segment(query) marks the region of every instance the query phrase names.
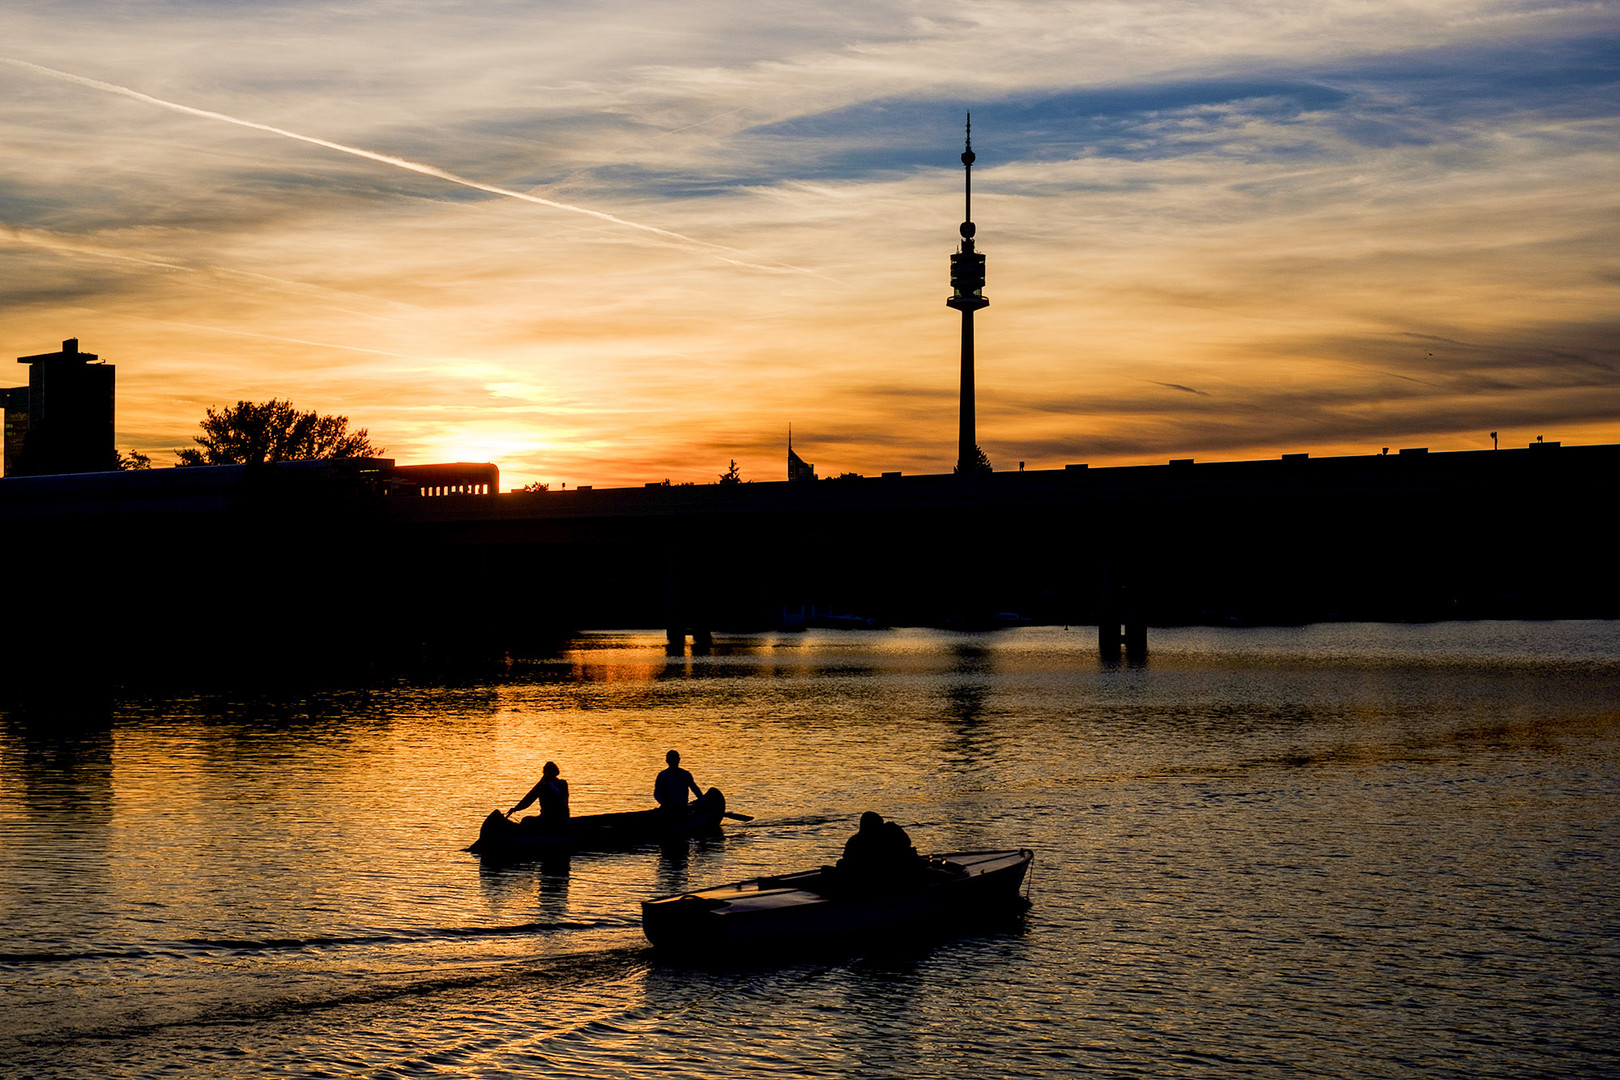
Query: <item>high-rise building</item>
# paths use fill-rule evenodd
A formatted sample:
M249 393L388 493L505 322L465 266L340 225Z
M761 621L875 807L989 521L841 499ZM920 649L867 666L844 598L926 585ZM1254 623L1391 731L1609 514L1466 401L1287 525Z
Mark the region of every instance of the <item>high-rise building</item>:
M105 471L117 469L114 427L115 366L100 362L96 354L79 352L78 339L66 339L60 352L18 357L19 362L30 365L28 386L0 389L0 403L5 407L4 472L5 477Z
M788 434L788 480L794 482L807 481L814 481L816 477L814 465L806 462L792 449L791 434L791 425Z

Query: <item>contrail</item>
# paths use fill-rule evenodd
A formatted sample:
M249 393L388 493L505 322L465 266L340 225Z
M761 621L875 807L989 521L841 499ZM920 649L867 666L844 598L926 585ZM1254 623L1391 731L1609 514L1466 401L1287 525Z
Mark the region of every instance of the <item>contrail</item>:
M172 262L129 255L62 240L48 233L32 230L20 230L0 223L0 239L44 249L54 252L90 256L172 270L192 272L192 268Z
M66 240L44 231L19 229L0 223L0 244L8 242L40 248L61 255L91 257L163 269L203 277L214 275L264 282L299 295L313 295L325 298L330 296L363 301L373 306L394 309L418 309L417 305L356 292L275 277L270 275L212 265L196 266L150 257L137 256ZM336 309L360 316L373 317L377 313L334 304Z
M481 182L429 165L319 138L209 110L200 109L146 94L136 90L13 58L0 56L0 62L86 87L125 97L185 114L272 134L399 168L484 192L591 217L624 227L645 232L679 243L701 247L715 253L744 254L736 249L690 237L673 231L624 219L615 215ZM762 265L714 253L713 258L738 266L770 272L811 273L799 267Z
M427 363L425 359L419 356L357 346L289 337L192 323L175 320L159 320L166 324L210 332L304 345L404 359Z

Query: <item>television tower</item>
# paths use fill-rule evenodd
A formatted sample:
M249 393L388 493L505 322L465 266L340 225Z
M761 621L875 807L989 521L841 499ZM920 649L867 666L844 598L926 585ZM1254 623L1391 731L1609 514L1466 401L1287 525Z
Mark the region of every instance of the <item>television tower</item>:
M975 228L971 214L971 169L976 158L971 148L971 115L968 113L964 151L961 156L965 171L965 214L960 228L961 242L959 250L951 256L950 282L953 292L946 302L948 307L960 310L962 317L961 344L961 387L958 474L967 475L977 471L979 449L976 441L973 313L990 303L983 293L985 281L985 255L975 252Z

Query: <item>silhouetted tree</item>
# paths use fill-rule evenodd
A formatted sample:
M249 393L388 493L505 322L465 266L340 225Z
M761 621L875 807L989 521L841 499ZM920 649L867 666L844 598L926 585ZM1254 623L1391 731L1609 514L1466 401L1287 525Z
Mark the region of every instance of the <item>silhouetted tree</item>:
M739 468L733 458L726 473L720 475L718 483L725 485L733 485L740 484L742 480Z
M988 473L992 471L992 465L983 449L975 444L976 459L971 470L965 470L974 473ZM961 474L965 471L962 462L959 462L953 470L954 474Z
M521 492L545 492L549 491L549 483L544 483L536 481L516 489Z
M119 453L117 457L117 469L125 471L132 471L147 470L151 468L151 462L150 457L137 451L132 450L127 454Z
M371 442L366 429L349 432L347 417L298 411L290 402L273 398L267 402L239 401L236 405L217 409L210 407L200 425L203 433L193 437L199 447L178 450L179 465L256 464L273 461L325 458L375 457L385 451Z

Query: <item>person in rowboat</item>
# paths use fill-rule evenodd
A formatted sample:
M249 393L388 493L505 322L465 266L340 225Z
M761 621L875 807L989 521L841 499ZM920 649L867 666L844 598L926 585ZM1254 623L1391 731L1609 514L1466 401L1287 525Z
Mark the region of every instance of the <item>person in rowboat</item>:
M837 869L846 875L866 879L891 879L904 876L925 865L902 827L893 821L886 821L876 812L868 811L862 814L858 831L846 841L842 858L837 862Z
M524 797L519 803L505 813L509 817L538 801L540 809L540 820L543 827L567 821L569 814L567 781L560 777L560 770L555 762L547 761L544 766L542 778Z
M679 766L680 754L671 748L666 755L667 768L661 771L656 777L653 795L660 808L669 816L685 818L688 791L701 798L703 794L696 784L692 774Z

